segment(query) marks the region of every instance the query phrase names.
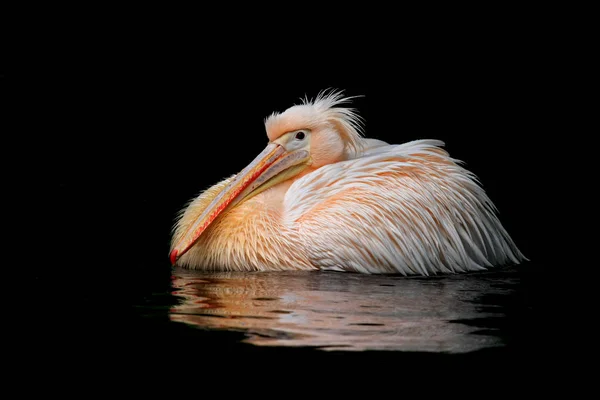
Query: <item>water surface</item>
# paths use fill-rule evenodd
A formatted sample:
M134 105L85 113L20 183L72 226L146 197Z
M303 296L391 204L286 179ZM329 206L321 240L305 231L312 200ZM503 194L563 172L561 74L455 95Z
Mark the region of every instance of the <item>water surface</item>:
M520 285L520 275L514 268L488 272L426 277L383 276L333 272L210 273L201 273L174 268L172 279L172 303L168 312L170 321L203 330L243 332L245 343L258 346L297 347L314 347L327 351L343 350L348 351L377 350L421 352L465 353L483 349L508 346L515 333L511 323ZM527 305L519 304L517 310L521 310Z

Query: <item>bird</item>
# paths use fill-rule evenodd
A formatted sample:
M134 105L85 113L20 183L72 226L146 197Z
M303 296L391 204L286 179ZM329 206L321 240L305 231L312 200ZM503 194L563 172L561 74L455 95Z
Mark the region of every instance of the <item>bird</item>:
M488 270L493 267L521 264L526 259L498 218L499 212L476 175L464 167L464 162L450 156L443 141L435 139L418 139L395 145L364 135L365 120L350 104L356 96L345 96L343 89L321 90L312 100L306 96L283 112L274 112L263 120L269 141L263 151L241 171L215 184L188 201L174 217L169 256L172 265L199 271L331 271L412 276L426 276Z

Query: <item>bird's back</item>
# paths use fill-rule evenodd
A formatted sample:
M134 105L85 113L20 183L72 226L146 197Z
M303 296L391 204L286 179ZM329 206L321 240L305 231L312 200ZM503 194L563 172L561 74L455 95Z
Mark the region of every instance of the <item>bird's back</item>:
M478 270L499 265L515 264L525 259L503 227L495 213L495 207L473 175L447 154L441 147L444 143L434 140L420 140L398 145L391 145L372 139L365 139L363 150L344 161L324 166L297 180L286 193L284 204L284 224L297 231L312 264L320 269L348 270L367 273L393 273L427 275L446 272L460 272Z

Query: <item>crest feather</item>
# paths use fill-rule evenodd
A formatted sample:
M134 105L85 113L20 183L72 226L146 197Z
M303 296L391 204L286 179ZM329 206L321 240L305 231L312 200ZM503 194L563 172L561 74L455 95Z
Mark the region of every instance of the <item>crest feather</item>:
M344 97L342 90L327 89L322 91L312 100L307 97L301 98L301 104L292 106L282 113L275 112L265 119L265 126L270 140L274 140L283 134L298 129L310 129L318 125L329 123L335 126L345 141L348 149L357 151L362 147L361 138L363 134L363 119L357 114L355 109L340 106L351 102L351 100L359 96Z

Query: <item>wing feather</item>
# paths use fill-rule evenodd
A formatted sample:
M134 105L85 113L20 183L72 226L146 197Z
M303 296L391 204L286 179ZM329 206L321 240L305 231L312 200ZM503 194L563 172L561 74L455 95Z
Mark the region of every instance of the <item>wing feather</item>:
M473 174L461 166L459 160L452 159L437 140L420 140L398 145L389 145L384 142L365 139L364 152L348 160L324 166L296 181L289 189L284 200L284 223L291 229L296 229L313 264L323 269L347 269L367 273L393 272L392 273L429 275L444 272L460 272L485 269L495 265L519 262L525 258L517 248L495 214L497 210Z

